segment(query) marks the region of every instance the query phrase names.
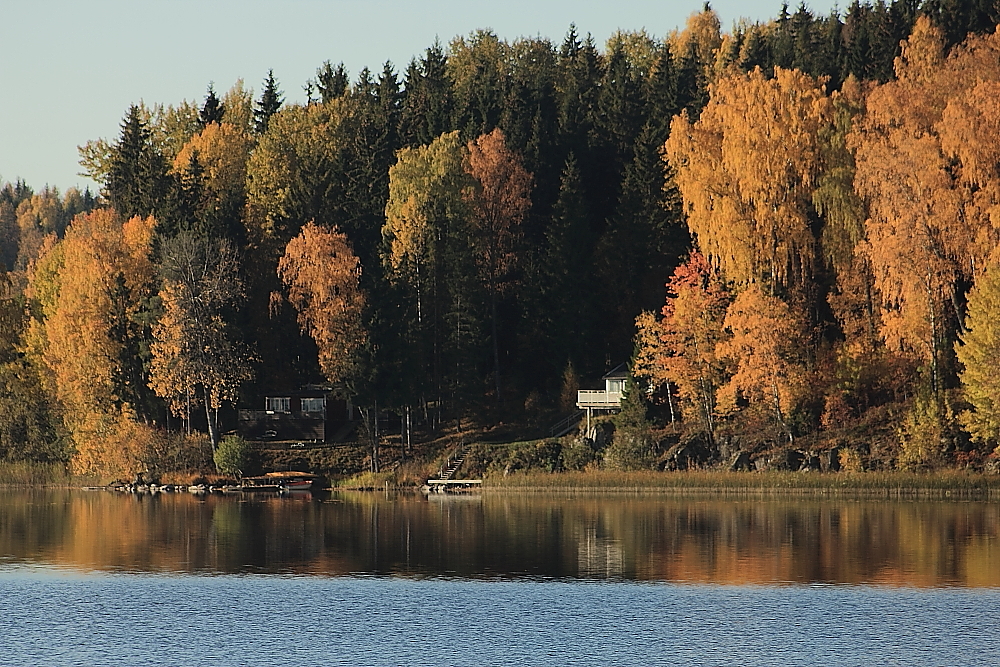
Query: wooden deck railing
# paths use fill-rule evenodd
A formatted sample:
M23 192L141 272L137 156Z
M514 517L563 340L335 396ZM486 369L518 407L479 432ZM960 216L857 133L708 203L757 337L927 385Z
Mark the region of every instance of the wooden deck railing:
M581 408L589 407L603 407L620 406L622 395L620 392L610 392L599 390L579 390L578 396L577 406Z

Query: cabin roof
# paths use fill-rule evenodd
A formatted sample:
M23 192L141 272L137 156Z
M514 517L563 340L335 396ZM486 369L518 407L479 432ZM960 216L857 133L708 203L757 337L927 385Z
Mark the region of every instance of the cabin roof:
M265 394L265 397L270 398L288 397L291 398L320 398L325 397L330 393L329 390L308 388L286 391L270 391Z
M626 379L628 376L628 369L626 364L622 363L614 368L606 374L602 376L601 380L616 379Z

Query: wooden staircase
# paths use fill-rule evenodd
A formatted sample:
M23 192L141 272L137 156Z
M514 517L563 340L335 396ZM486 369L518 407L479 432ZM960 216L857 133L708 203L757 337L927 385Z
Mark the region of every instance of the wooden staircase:
M441 470L438 479L445 481L450 480L463 464L466 456L466 448L463 444L453 456L448 458L444 466Z
M482 479L452 479L462 467L466 458L466 445L462 444L455 453L446 460L439 472L437 479L429 479L423 490L428 493L446 493L466 491L476 488L481 488Z
M560 437L567 434L577 426L586 413L586 410L579 410L553 425L549 430L549 437Z

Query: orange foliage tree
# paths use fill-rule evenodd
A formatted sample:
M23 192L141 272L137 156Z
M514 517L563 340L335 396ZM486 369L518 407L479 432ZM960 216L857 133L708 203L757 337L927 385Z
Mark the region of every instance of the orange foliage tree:
M995 166L1000 153L996 139L1000 125L994 104L1000 89L1000 36L972 37L945 57L942 32L921 16L896 63L897 79L874 89L867 99L867 111L850 138L857 162L856 188L870 206L865 241L860 248L870 263L881 304L881 334L891 348L908 351L928 365L930 385L935 392L944 386L942 366L962 320L961 289L984 265L1000 239L997 226L1000 192Z
M153 218L134 218L123 224L113 210L104 209L76 217L61 242L48 241L31 271L31 284L28 294L39 306L28 336L28 349L53 372L49 385L62 407L64 421L72 435L77 451L72 463L78 472L124 474L144 468L130 438L121 437L121 433L134 431L136 419L149 419L142 396L145 389L145 374L138 351L144 346L141 311L154 291L155 268L151 260Z
M716 354L716 347L726 337L723 326L730 295L703 255L694 252L686 263L677 268L667 285L668 295L660 320L647 311L637 318L637 353L632 372L658 386L676 385L683 405L692 408L710 437L714 439L717 390L725 380L725 366Z
M805 392L807 372L802 360L805 344L802 334L802 317L779 298L768 295L755 284L739 294L729 307L725 319L725 326L732 336L718 343L716 355L731 360L735 367L735 371L729 381L718 393L721 410L734 410L738 396L742 396L751 403L762 403L768 406L790 443L794 441L794 435L787 418L798 405Z
M298 321L303 331L309 334L317 344L320 368L331 383L348 383L356 379L359 352L367 339L362 320L366 297L359 286L361 267L345 235L335 228L329 229L310 223L303 227L299 235L290 241L278 265L278 274L288 289L289 299L298 312Z

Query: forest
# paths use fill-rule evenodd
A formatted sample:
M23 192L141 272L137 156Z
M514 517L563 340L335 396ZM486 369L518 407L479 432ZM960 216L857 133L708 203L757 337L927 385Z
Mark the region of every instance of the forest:
M734 453L839 448L838 464L852 468L995 468L1000 428L1000 175L1000 45L998 4L987 0L880 0L819 16L802 4L767 22L738 21L727 32L708 3L667 37L619 30L602 47L571 25L561 43L538 37L504 41L487 29L432 45L398 72L392 63L354 75L328 60L303 87L306 103L288 103L273 71L256 94L240 81L221 94L210 84L201 101L131 106L124 114L119 135L80 146L80 165L100 191L34 189L19 180L0 188L0 461L66 462L77 473L116 475L197 465L197 448L216 447L238 407L257 407L265 393L324 383L360 410L359 438L373 437L379 415L407 415L427 437L453 426L543 422L574 410L575 391L626 361L632 378L610 447L570 463L571 446L555 466L665 467L670 446L717 461Z

